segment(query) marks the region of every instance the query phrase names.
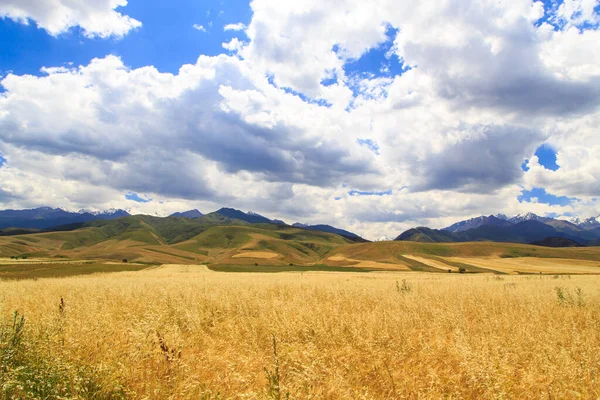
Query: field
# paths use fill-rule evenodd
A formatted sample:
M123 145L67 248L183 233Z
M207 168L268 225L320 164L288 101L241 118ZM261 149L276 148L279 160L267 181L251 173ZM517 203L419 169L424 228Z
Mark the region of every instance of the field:
M21 276L22 272L12 274L10 265L21 268L23 262L33 265L39 263L60 265L74 274L85 269L96 272L140 269L144 266L167 264L189 264L208 265L218 271L263 271L273 266L275 270L330 270L335 267L366 270L435 272L440 273L455 272L509 274L600 274L600 247L554 249L530 245L488 242L435 244L408 242L354 243L346 238L333 234L270 224L236 225L235 221L229 221L230 225L214 225L212 221L195 223L181 219L163 219L144 216L136 216L113 221L104 221L78 230L0 237L0 279ZM66 267L64 263L78 264L84 268ZM126 259L130 266L114 266ZM31 271L26 277L36 278L36 271ZM97 264L92 270L87 263ZM48 273L39 276L52 276Z
M269 224L215 226L211 221L199 225L184 221L132 217L71 231L0 237L0 399L119 398L282 399L496 398L599 398L600 390L600 247L554 249L528 245L489 242L436 244L405 242L356 243L337 235Z
M501 275L481 274L436 274L413 272L330 273L326 272L251 274L213 272L201 265L166 265L138 271L41 280L0 281L0 355L2 362L0 387L3 398L161 398L250 399L308 398L331 399L446 398L595 398L600 397L600 276Z

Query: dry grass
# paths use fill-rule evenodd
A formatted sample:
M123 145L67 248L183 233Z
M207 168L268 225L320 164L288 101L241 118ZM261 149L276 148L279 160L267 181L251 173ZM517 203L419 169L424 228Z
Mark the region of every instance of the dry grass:
M557 274L563 273L576 274L600 274L600 262L594 261L553 258L536 258L532 257L510 258L484 257L480 258L458 257L449 258L448 261L460 262L483 268L487 268L511 274L522 273L534 273Z
M597 398L600 394L600 276L505 276L413 273L326 273L242 274L210 272L200 265L161 267L145 271L36 281L0 282L0 314L6 326L14 309L25 315L22 362L37 371L59 371L63 376L65 397L194 398L286 398L317 399L476 398ZM28 398L13 385L18 374L9 365L0 384L16 393L15 398ZM273 355L273 336L277 346L277 358Z
M439 270L446 271L450 270L454 272L458 272L459 268L455 266L449 265L437 260L428 258L409 255L404 255L404 257L420 262L431 267L439 269Z
M277 253L272 252L252 251L246 251L248 252L244 252L233 255L232 258L247 258L264 259L268 259L277 257L280 255Z

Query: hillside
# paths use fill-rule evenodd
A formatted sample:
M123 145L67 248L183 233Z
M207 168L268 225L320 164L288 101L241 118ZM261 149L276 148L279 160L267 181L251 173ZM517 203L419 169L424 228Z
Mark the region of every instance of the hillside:
M385 265L390 269L401 269L428 272L459 272L462 268L466 273L483 272L500 274L557 273L600 273L600 247L555 248L513 243L483 242L453 243L422 243L411 241L361 243L335 247L321 262L328 265L352 265L361 266L374 265L380 268Z
M317 225L308 225L299 223L295 223L291 226L304 229L313 230L331 233L339 235L347 238L355 242L364 242L368 241L358 235L354 233L328 225L321 224Z
M600 248L555 248L484 241L479 238L502 241L505 237L550 246L571 240L562 236L550 235L558 230L535 220L528 220L508 227L484 226L455 233L424 228L416 228L404 233L394 242L357 243L357 239L312 229L267 223L251 223L225 216L220 213L211 213L197 218L171 217L166 218L138 215L111 220L100 220L60 227L58 231L0 237L0 259L6 260L12 257L34 259L44 264L80 263L79 271L98 271L100 267L87 264L122 263L126 259L131 269L158 264L205 264L214 269L224 271L264 271L303 268L334 271L349 268L360 271L389 270L403 271L489 273L596 273L600 272ZM443 244L438 242L464 242L478 238L476 242ZM557 236L549 242L543 240L549 236ZM27 264L20 263L21 268L26 268Z
M532 245L550 247L560 248L567 247L585 247L579 243L569 239L560 237L549 237L542 240L533 242L531 243Z
M137 262L162 263L205 263L250 264L285 265L292 263L308 264L317 262L325 254L337 246L352 243L349 239L331 233L294 228L285 225L265 224L252 224L213 213L194 219L171 217L164 218L145 216L131 216L109 221L92 221L72 230L0 237L0 257L18 256L81 259L127 260Z

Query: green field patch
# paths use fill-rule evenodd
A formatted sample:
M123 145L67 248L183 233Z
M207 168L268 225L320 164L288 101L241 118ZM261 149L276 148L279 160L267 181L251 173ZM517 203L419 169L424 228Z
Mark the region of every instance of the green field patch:
M434 267L433 267L415 260L406 257L400 256L398 256L399 259L408 266L408 268L412 270L412 271L425 272L434 272L439 273L444 271Z
M15 265L0 266L0 280L18 280L27 279L54 278L101 273L131 271L138 271L147 268L147 265L138 265L129 263L115 264L85 263L69 264L64 263L60 264L37 264Z

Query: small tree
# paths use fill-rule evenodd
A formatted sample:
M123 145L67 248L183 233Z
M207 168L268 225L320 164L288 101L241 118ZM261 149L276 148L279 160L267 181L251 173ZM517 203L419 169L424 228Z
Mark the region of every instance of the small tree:
M125 258L123 259L122 260L123 263L127 263L129 261Z
M467 271L464 267L460 267L462 268L459 268L459 273L460 273L462 274L467 272Z

